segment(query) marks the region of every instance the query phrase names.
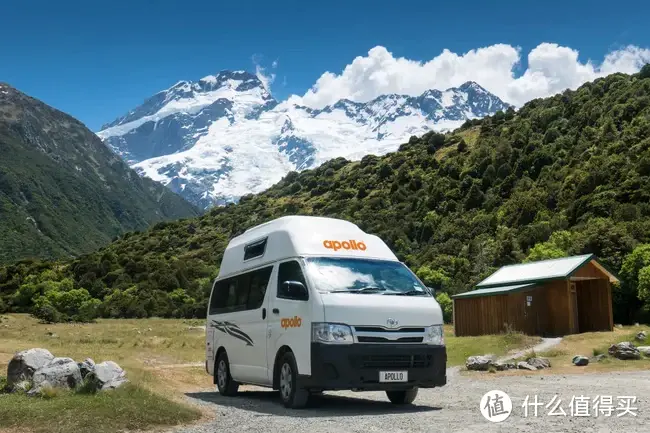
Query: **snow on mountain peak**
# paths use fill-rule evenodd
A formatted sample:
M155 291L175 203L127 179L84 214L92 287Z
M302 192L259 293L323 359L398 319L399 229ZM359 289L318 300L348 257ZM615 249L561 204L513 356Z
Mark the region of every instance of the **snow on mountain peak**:
M103 127L98 135L140 173L164 184L203 208L238 200L241 195L260 192L278 181L289 171L315 167L332 158L341 157L354 160L369 154L381 155L395 150L412 135L419 135L431 130L455 129L468 119L482 117L508 108L501 100L473 82L464 83L460 87L442 90L429 90L418 96L388 94L364 103L343 99L320 110L295 104L288 101L278 104L257 76L245 71L221 71L215 75L207 75L196 82L182 81L150 98L126 115Z

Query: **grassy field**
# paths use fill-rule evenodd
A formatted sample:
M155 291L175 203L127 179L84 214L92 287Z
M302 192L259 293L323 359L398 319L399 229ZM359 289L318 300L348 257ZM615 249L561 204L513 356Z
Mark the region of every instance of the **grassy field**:
M504 375L537 375L560 374L575 374L633 370L645 370L650 369L650 358L642 356L641 360L620 360L609 356L598 362L591 361L589 365L580 367L573 365L572 360L574 356L579 355L590 357L600 354L607 355L609 347L613 344L628 341L637 346L650 345L650 326L626 326L624 327L616 327L610 332L592 332L564 336L560 344L546 351L537 353L530 351L525 356L515 359L514 361L524 360L531 356L547 357L551 363L551 368L537 371L519 370L512 370L497 372L492 375L486 375L482 372L474 372L464 371L463 374L486 378ZM643 329L649 336L646 342L635 341L635 335Z
M34 347L46 348L56 356L70 357L79 362L88 357L98 362L113 360L126 370L132 385L118 391L93 396L64 393L51 399L31 398L13 395L0 395L0 433L4 433L3 428L13 432L18 428L35 432L59 432L84 431L88 428L99 433L144 429L190 422L211 415L188 405L184 400L184 392L214 391L213 379L204 371L205 337L203 331L188 328L205 324L201 320L141 319L100 320L92 324L61 324L45 325L26 315L4 315L0 324L0 376L4 375L9 361L15 352ZM449 365L462 365L468 356L489 353L503 355L509 351L534 345L540 339L515 333L476 337L454 337L452 326L446 326L445 331Z
M4 315L0 324L0 376L5 376L7 364L15 352L34 347L46 348L56 356L70 357L79 362L88 357L98 362L113 360L126 370L131 384L123 389L93 396L64 393L50 399L35 398L13 395L0 395L0 432L21 428L25 431L58 433L82 431L107 432L128 431L193 422L206 414L182 401L183 392L213 389L211 380L201 362L204 358L204 335L202 331L190 331L191 321L156 319L142 320L103 320L95 324L65 324L43 325L27 315ZM201 366L185 366L193 363Z
M591 362L588 366L579 367L572 365L572 358L576 355L581 355L589 357L599 354L606 354L609 347L613 344L626 341L632 342L636 346L650 345L650 338L645 342L635 342L635 335L643 329L650 336L650 327L646 326L627 326L622 328L615 327L612 332L592 332L566 336L559 345L552 349L538 355L548 357L552 362L552 372L563 373L570 372L574 373L619 370L625 370L646 369L650 368L650 358L643 357L639 360L620 360L609 356L599 362Z

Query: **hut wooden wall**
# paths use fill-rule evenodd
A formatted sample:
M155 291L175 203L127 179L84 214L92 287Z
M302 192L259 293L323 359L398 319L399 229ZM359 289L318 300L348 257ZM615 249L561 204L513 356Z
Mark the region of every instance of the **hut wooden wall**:
M545 319L542 329L540 329L540 335L551 336L557 336L571 333L570 308L570 301L567 282L566 280L555 280L547 283L540 287L539 291L544 300Z
M503 333L508 325L516 330L531 334L536 334L538 325L538 312L543 305L533 301L530 307L527 306L527 296L531 295L536 298L534 290L501 295L454 299L454 327L456 336L467 336Z
M611 286L608 280L602 279L596 279L592 280L576 281L576 286L578 309L578 332L609 331L613 329L613 321L611 291Z

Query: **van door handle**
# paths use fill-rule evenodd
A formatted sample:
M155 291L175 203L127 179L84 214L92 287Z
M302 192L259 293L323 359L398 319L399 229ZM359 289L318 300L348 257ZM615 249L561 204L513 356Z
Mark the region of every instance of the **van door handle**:
M262 311L262 319L264 320L266 317L266 308L263 308Z
M272 312L275 314L279 314L279 309L277 308L273 308Z

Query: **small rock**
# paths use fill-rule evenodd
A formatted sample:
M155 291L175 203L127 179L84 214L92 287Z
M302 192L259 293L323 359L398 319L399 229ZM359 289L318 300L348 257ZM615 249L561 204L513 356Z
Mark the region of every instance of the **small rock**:
M150 333L152 330L152 328L149 327L148 330Z
M636 334L636 340L639 341L645 341L647 337L647 335L645 331L640 331L640 332Z
M94 384L95 388L99 390L113 389L119 387L128 382L126 377L126 373L119 365L112 361L106 361L99 364L96 364L94 370L87 375L86 380Z
M54 358L51 362L34 372L33 379L33 386L29 394L39 393L40 389L46 386L51 386L55 388L75 388L82 380L81 372L76 362L70 358Z
M58 338L58 335L55 333L51 331L48 331L47 334L49 337L54 338Z
M608 356L604 354L600 354L591 358L591 361L598 362L599 362L607 357Z
M650 346L638 346L637 349L642 354L646 356L650 357Z
M204 331L206 330L206 326L190 326L186 329L188 329L188 331Z
M624 326L621 324L615 324L614 326L618 328L622 328Z
M576 355L578 356L574 356L572 360L572 363L577 366L585 366L589 364L589 358L585 357L586 356Z
M471 356L467 358L466 363L466 367L468 370L479 371L487 371L491 366L496 367L494 358L492 356L484 355L480 356Z
M522 361L521 361L517 363L517 367L518 369L522 369L534 371L538 370L538 368L526 362Z
M616 344L614 344L607 350L610 355L622 360L635 360L641 358L641 353L632 343L628 342L623 342Z
M528 358L526 361L528 364L533 366L537 368L537 369L550 368L551 366L550 360L546 359L548 358L534 357L536 358Z
M95 363L92 359L88 358L82 362L78 364L82 378L82 379L86 377L88 373L94 371L95 367Z
M515 364L511 362L496 362L495 365L494 363L495 367L498 371L503 371L517 368L516 364Z
M48 350L40 348L33 348L18 353L10 360L7 371L7 384L9 388L13 388L14 385L23 381L31 381L35 371L50 363L55 358Z

